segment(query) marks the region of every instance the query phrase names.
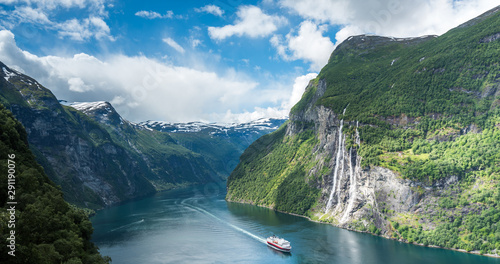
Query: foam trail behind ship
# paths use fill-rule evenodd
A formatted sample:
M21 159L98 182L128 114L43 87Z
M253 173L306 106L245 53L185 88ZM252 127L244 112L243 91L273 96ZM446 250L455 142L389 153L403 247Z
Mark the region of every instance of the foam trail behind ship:
M209 216L231 227L236 230L245 234L253 238L262 243L267 244L267 242L265 239L251 233L243 229L225 221L207 211L201 208L194 206L186 204L183 204L186 206L199 212Z
M123 225L119 227L112 229L109 231L107 232L113 232L120 229L129 227L134 225L137 224L144 222L144 219L141 219L141 220L133 222L129 224Z

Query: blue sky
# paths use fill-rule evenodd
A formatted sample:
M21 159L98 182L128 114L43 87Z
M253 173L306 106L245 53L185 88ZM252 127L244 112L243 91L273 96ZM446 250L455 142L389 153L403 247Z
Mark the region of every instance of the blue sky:
M158 120L184 122L197 120L214 122L243 122L264 117L279 117L287 115L291 106L299 100L309 80L315 76L325 64L336 45L351 35L372 34L399 37L408 37L432 34L440 34L496 6L494 0L427 0L421 1L399 0L319 0L315 1L297 0L271 0L251 1L229 0L203 1L130 1L76 0L0 0L0 60L8 65L37 79L60 99L71 101L110 101L123 117L132 121Z

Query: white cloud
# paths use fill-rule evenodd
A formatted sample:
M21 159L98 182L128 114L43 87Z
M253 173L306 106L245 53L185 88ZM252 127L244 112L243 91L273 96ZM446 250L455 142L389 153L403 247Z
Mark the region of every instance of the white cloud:
M280 57L288 61L293 59L288 55L287 46L284 45L286 44L283 44L284 41L282 36L278 35L274 35L270 40L271 45L277 49L277 52Z
M69 78L68 80L69 90L72 91L81 93L89 91L93 89L93 86L86 85L83 80L77 77L73 77L75 78Z
M270 43L276 48L279 55L285 60L295 60L299 59L307 61L311 63L311 70L318 71L327 63L329 56L334 49L334 45L329 38L322 35L326 30L326 26L322 25L318 26L313 21L306 20L300 24L300 27L297 35L293 35L292 32L287 35L285 40L276 35L271 38Z
M82 20L73 19L63 22L55 26L59 29L58 34L62 37L68 37L74 40L81 41L89 40L90 38L94 38L99 40L104 39L115 40L110 34L110 29L105 22L101 18L97 17L90 17Z
M333 44L328 37L323 36L323 32L326 31L326 27L317 25L310 21L305 21L301 23L298 35L294 36L288 36L288 47L292 52L294 58L299 58L311 62L311 69L318 71L326 64L330 55L334 48Z
M243 123L262 118L282 118L288 116L290 110L301 98L310 80L311 80L317 77L317 73L308 73L308 74L296 77L292 85L286 85L283 87L279 87L272 90L264 91L264 97L272 97L276 100L282 102L280 106L263 108L264 107L254 107L252 111L244 111L241 113L234 113L230 110L228 110L223 114L216 113L211 115L212 118L216 120L223 120L230 123ZM273 95L274 93L282 95L281 96ZM275 87L280 85L270 84Z
M461 0L457 1L445 0L424 0L420 1L408 0L382 0L376 1L354 0L321 0L317 1L299 0L281 0L280 4L307 19L313 20L319 23L329 23L333 25L341 25L343 29L336 37L337 41L341 41L348 37L348 33L354 34L367 33L399 37L411 37L432 34L442 34L454 27L500 4L496 1L488 0Z
M104 20L108 15L105 9L104 0L17 0L7 1L3 0L2 3L6 5L14 5L14 11L1 13L4 17L0 21L0 28L12 28L23 23L29 23L50 30L55 30L60 37L68 37L74 40L81 41L87 41L92 39L103 40L103 39L114 40L110 33L110 28ZM78 8L88 14L88 18L79 19L75 18L59 21L55 18L55 14L70 8Z
M125 102L125 98L121 96L116 96L109 102L113 105L117 105L115 106L121 105Z
M170 38L163 38L163 42L164 42L177 51L181 53L183 53L185 52L184 48L177 43L177 42Z
M77 54L71 57L47 56L41 57L22 50L16 45L13 34L9 31L3 29L0 33L0 61L31 76L50 89L60 99L70 101L111 101L119 113L131 121L144 121L149 119L182 122L197 120L220 121L229 121L220 119L216 120L211 119L216 116L223 118L229 109L233 113L245 113L244 109L266 104L270 100L268 94L261 95L261 91L254 90L260 84L235 71L229 71L219 74L209 70L199 70L167 64L142 56L133 57L117 54L107 56L105 61L86 54Z
M195 48L199 46L200 45L202 45L202 40L193 38L190 40L192 48Z
M135 15L141 17L149 19L155 19L160 18L158 19L168 18L172 18L174 14L173 11L167 11L166 14L163 15L159 13L152 11L146 11L142 10L144 11L139 11L135 13Z
M219 7L215 5L207 5L200 8L195 8L195 11L198 12L203 12L211 14L217 16L222 17L223 13L224 15L224 10L223 10Z
M39 9L34 9L30 7L26 6L22 6L24 7L16 7L12 14L14 16L22 23L35 23L45 25L51 25L53 24L52 20L51 22L45 13L45 12Z
M14 4L28 4L37 6L46 9L54 9L58 7L63 7L67 8L74 7L78 7L83 8L86 4L90 3L101 2L103 1L96 1L74 0L1 0L0 3L9 5Z
M13 4L17 6L21 5L25 5L31 7L36 7L36 9L46 10L44 11L54 10L60 8L67 8L65 9L74 8L78 8L82 9L87 8L91 10L95 15L107 16L107 12L105 10L105 0L1 0L0 3L7 5L13 5Z
M176 122L184 122L198 120L225 122L246 122L265 117L282 117L288 115L290 109L300 98L309 80L316 77L315 73L297 77L292 74L284 76L273 76L261 78L261 84L233 70L228 70L222 74L207 70L199 70L167 64L143 56L131 57L119 54L110 55L104 60L82 53L69 57L49 56L39 57L17 47L14 36L10 31L2 30L0 34L0 61L15 69L27 74L36 79L55 94L59 98L70 102L79 101L110 101L122 116L130 121L161 120Z
M285 108L290 109L298 102L299 102L310 80L316 78L318 74L316 73L310 73L305 75L297 77L294 82L292 93L288 103Z
M286 24L287 22L286 18L279 16L275 16L264 14L259 7L253 6L240 6L236 14L238 17L233 25L227 25L223 27L209 27L208 30L211 38L217 40L222 40L234 35L238 36L242 36L244 35L253 38L268 36L277 30L279 26Z
M336 33L335 37L336 41L336 45L340 44L340 43L346 39L351 36L360 35L364 33L364 31L360 28L356 26L350 25L344 27Z
M285 60L304 60L311 63L310 70L318 71L325 64L335 47L350 36L370 33L384 36L405 37L412 37L424 35L441 34L452 28L477 16L498 5L495 1L487 0L425 0L421 1L405 0L380 0L376 1L354 0L320 0L316 1L300 0L279 0L280 6L288 9L306 19L301 24L297 35L292 31L284 37L279 35L273 36L270 41L271 45L275 47L278 55ZM340 28L335 35L335 44L327 37L322 35L328 31L327 24Z
M216 120L222 120L226 123L245 123L253 121L258 119L265 118L283 118L289 115L289 110L273 107L262 108L260 107L255 107L252 112L246 111L242 113L233 113L230 109L224 114L214 114L210 117Z

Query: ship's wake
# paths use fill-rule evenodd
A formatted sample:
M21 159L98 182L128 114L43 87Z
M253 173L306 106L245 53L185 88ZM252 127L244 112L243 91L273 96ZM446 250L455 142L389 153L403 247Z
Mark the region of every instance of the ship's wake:
M137 221L124 225L121 226L110 230L109 232L114 232L114 231L129 227L134 225L139 224L145 221L143 220L145 219L140 219L142 220Z
M206 215L211 217L224 224L232 228L237 231L247 235L256 240L262 243L267 244L267 243L266 239L265 239L245 230L226 221L225 221L211 213L197 206L192 205L184 203L181 203L187 207L192 209L198 212Z

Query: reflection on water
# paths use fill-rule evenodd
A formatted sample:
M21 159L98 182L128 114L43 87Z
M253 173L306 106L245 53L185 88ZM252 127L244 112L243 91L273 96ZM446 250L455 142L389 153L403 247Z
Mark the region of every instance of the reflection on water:
M250 205L225 202L223 193L214 192L209 196L198 187L193 187L162 193L151 197L100 211L92 219L95 230L93 240L99 246L102 253L112 257L114 263L281 263L337 263L348 264L352 263L375 264L406 263L412 264L429 263L495 263L500 264L500 260L446 250L427 248L406 244L369 235L339 229L329 225L311 222L303 218L280 213L268 209ZM277 251L265 245L265 239L273 233L291 242L292 254Z
M285 259L293 257L291 252L283 252L273 249L272 248L268 246L268 251L270 252L278 258Z

